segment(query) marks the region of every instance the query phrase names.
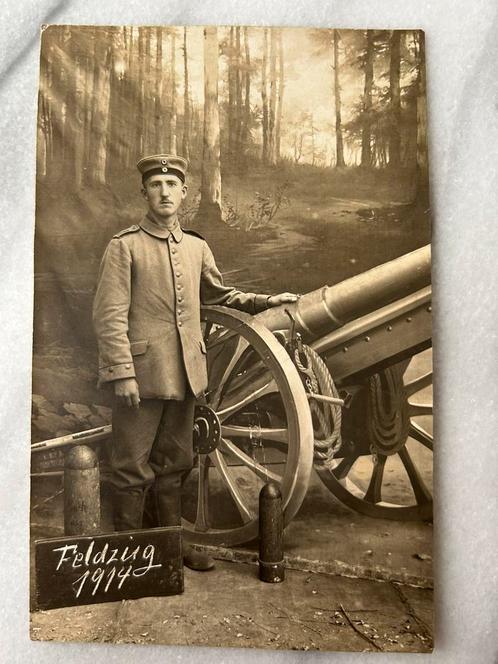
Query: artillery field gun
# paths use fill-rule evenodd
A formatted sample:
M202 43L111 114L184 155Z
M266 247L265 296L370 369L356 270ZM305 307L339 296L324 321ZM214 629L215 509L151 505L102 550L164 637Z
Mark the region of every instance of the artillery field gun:
M197 462L184 482L184 528L187 538L198 543L234 545L251 540L258 534L257 510L259 490L268 479L278 482L282 492L285 524L290 521L302 505L313 467L334 496L351 508L374 517L401 519L431 519L432 510L432 404L417 402L417 395L431 391L432 373L425 350L431 346L430 246L425 247L339 283L301 296L298 302L263 312L255 317L225 307L207 307L202 310L203 331L207 352L209 386L205 401L197 407L194 435ZM111 426L33 445L33 452L65 445L96 442L110 436Z

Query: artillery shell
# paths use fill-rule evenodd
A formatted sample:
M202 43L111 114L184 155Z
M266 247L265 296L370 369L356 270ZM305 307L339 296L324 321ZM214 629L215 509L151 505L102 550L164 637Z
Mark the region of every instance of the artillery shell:
M285 577L285 570L283 556L283 527L282 498L279 486L273 482L269 482L262 487L259 496L259 576L261 581L272 583L278 583L283 581Z
M79 445L68 450L65 456L64 481L64 530L66 535L90 535L100 532L100 495L99 468L95 452L89 446Z

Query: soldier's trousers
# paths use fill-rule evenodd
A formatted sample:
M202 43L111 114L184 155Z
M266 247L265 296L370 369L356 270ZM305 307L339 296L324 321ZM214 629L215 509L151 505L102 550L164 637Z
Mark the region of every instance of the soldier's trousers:
M111 463L113 471L112 482L115 488L120 490L145 488L153 483L156 476L169 475L180 475L193 467L193 425L194 411L196 399L189 391L184 401L153 399L141 399L140 406L137 410L121 404L118 399L114 400L112 417L113 431L113 438L111 450Z

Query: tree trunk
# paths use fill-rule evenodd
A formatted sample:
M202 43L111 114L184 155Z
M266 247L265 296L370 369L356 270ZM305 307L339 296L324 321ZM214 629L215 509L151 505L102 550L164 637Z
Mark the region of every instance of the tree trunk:
M268 148L269 144L268 135L268 129L269 125L268 118L268 102L267 89L268 49L269 45L268 38L268 28L264 28L263 56L262 63L262 81L261 85L262 105L262 135L263 140L262 159L264 163L268 163L269 157Z
M128 100L127 113L123 113L124 131L124 163L129 167L139 156L135 148L135 139L136 131L135 124L137 116L137 110L136 106L137 98L137 79L135 75L136 67L134 27L124 28L124 33L125 53L126 57L125 62L125 68L123 84L124 96ZM130 117L135 120L130 122Z
M136 129L135 133L134 150L135 154L144 155L144 137L143 133L144 115L145 111L144 106L145 92L144 69L144 60L145 46L144 42L145 36L145 29L142 27L138 27L138 67L136 83L137 92L136 99Z
M370 167L372 163L371 148L371 119L372 97L374 48L373 46L374 38L374 30L367 30L366 42L365 73L363 104L363 122L361 152L361 167Z
M390 43L390 96L391 118L391 127L389 145L389 165L394 168L399 168L401 155L400 153L401 141L401 136L400 132L401 124L400 80L400 50L401 30L393 30L391 34Z
M311 137L312 159L312 166L315 166L315 131L313 113L311 116L311 123L310 127Z
M182 154L185 159L190 160L190 114L189 91L189 80L188 57L187 28L185 25L184 29L183 40L184 62L184 101L183 124L182 147Z
M204 28L204 131L201 190L201 198L199 212L210 220L221 221L221 178L220 155L220 132L218 98L218 40L216 27L210 26Z
M154 121L154 140L155 150L162 154L164 147L164 127L162 103L163 89L163 78L162 63L163 59L162 36L162 28L157 26L155 31L156 43L155 76Z
M241 69L241 38L240 27L236 27L235 32L235 99L236 103L235 118L235 159L238 167L240 166L242 129L243 112L242 103L242 92Z
M40 68L40 85L38 95L38 112L37 135L37 177L43 178L47 175L48 163L50 148L50 139L49 128L50 124L49 109L49 59L46 55L47 44L42 35L42 44Z
M75 182L77 187L81 187L83 183L85 139L84 134L85 111L84 108L85 84L85 72L82 61L83 57L80 55L75 58L75 102L74 125L74 132L75 138L73 160L73 170Z
M45 98L42 86L41 85L38 95L38 112L37 135L37 177L44 178L47 174L48 146L47 118L46 105L46 98Z
M334 46L333 44L334 60L334 88L335 110L335 124L336 146L336 168L341 168L345 167L343 137L341 111L341 97L340 76L339 53L339 46L340 36L338 30L334 30L333 33Z
M276 144L275 135L276 113L277 88L276 71L277 44L275 28L271 28L270 51L270 95L269 118L269 160L271 165L276 165Z
M63 158L65 171L69 173L73 172L75 153L75 144L79 139L79 135L75 130L77 110L77 79L78 44L73 37L69 27L65 27L64 32L61 50L62 57L66 63L71 63L71 66L66 65L63 82L65 99L64 122L64 143Z
M285 84L284 59L283 45L282 28L278 32L278 56L279 62L278 85L277 110L275 129L275 161L280 160L281 127L283 111L283 103Z
M236 95L235 86L235 72L234 61L235 39L235 28L231 26L229 34L228 69L228 107L227 114L228 136L227 146L228 150L228 156L230 163L233 161L235 150L235 99Z
M95 29L90 27L90 40L93 45L89 50L89 54L85 58L85 70L84 97L83 106L85 110L84 115L84 123L83 132L84 138L83 159L84 165L83 182L89 179L89 171L91 166L90 161L90 151L92 132L92 114L96 73L95 60L96 56L95 35Z
M90 150L92 165L89 174L91 181L98 184L105 185L106 181L107 141L109 111L110 87L111 50L108 41L98 35L96 49L98 66L96 78L94 84L94 102L92 115L91 140L91 146Z
M126 122L123 117L122 106L123 108L123 97L124 41L123 32L124 28L114 27L109 30L111 30L111 42L112 46L111 53L110 92L109 108L107 152L107 181L121 171L121 166L123 159L123 141Z
M244 109L243 131L242 138L244 152L247 152L249 147L251 112L250 100L251 86L251 66L250 51L248 35L248 28L244 26L244 37L245 59L245 86Z
M293 147L294 149L294 163L298 164L302 156L303 145L304 139L304 133L296 128L296 132L294 135Z
M51 177L57 180L64 175L64 145L65 121L64 110L66 103L66 87L65 80L67 73L63 65L64 53L64 28L61 26L52 26L51 30L56 31L52 41L50 52L51 69L50 92L51 102L50 109L51 143L51 153L49 173Z
M153 123L154 112L152 92L155 82L153 80L151 64L151 29L147 28L145 31L145 51L144 74L144 105L143 124L144 150L148 155L154 149L153 144L154 139L153 132L155 123Z
M418 35L419 50L418 65L417 106L417 174L418 184L421 189L428 189L428 184L427 180L428 176L427 137L427 112L426 89L425 52L425 34L419 30Z
M177 111L176 107L177 103L176 84L176 35L173 29L171 36L171 61L170 74L171 96L170 122L169 131L169 150L170 154L177 154L177 139L176 135L177 127Z

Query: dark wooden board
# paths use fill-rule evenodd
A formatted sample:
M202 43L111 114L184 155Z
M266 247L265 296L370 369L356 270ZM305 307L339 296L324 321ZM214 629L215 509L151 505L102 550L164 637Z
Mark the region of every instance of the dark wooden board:
M31 463L31 473L41 473L49 471L62 470L64 469L64 449L52 449L32 454Z
M142 530L111 533L93 536L67 537L39 540L35 542L37 602L37 609L49 609L69 606L118 601L150 596L165 596L183 593L183 568L180 526Z

